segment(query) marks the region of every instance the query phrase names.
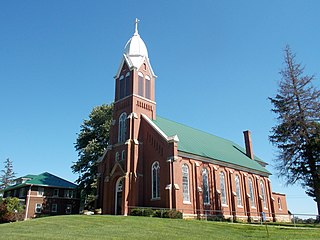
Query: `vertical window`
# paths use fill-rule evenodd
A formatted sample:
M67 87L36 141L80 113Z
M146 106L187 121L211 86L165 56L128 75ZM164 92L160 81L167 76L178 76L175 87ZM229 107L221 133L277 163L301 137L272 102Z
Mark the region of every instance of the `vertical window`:
M208 173L207 169L203 169L202 174L203 190L203 203L206 204L210 204L209 188L208 179Z
M58 197L59 195L59 189L54 189L53 194L53 196Z
M118 162L119 160L119 152L116 152L115 157L115 161Z
M145 79L145 97L149 99L151 98L151 80L149 76L146 76Z
M52 204L51 212L56 213L57 211L57 204Z
M124 161L125 159L125 151L124 149L121 153L121 161Z
M220 172L220 184L221 198L221 202L223 205L227 205L226 193L225 184L225 176L224 172Z
M71 204L67 204L66 207L66 211L65 209L66 214L71 214L72 210L72 205Z
M40 203L36 203L35 208L35 213L41 213L42 209L42 204Z
M122 99L125 95L125 83L124 76L121 76L119 80L119 92L120 90L119 98Z
M128 72L125 77L125 96L128 96L130 93L130 72Z
M140 72L138 72L138 93L139 95L144 97L144 77L142 73Z
M282 207L281 200L278 196L278 206L279 210L282 210Z
M255 207L254 193L253 188L253 183L251 178L249 178L248 181L249 188L250 202L251 207Z
M21 188L19 191L19 198L21 198L25 196L25 188Z
M159 161L158 163L157 161L152 164L152 198L155 199L160 198L160 185L159 187L160 179L160 170Z
M183 201L186 202L190 202L190 198L189 185L189 169L187 165L185 163L182 167L182 178L183 194Z
M75 196L74 195L74 191L72 190L65 190L64 193L64 197L69 198L74 198Z
M242 206L241 190L240 187L240 180L239 175L236 175L235 178L236 192L237 200L237 204L238 206Z
M125 112L121 114L119 118L119 124L118 141L119 143L123 143L126 139L126 135L127 125L126 127L127 119L127 115Z
M261 195L263 203L263 207L266 208L267 208L266 199L265 190L263 181L262 180L260 181Z
M38 187L37 196L43 196L44 194L44 188L42 187Z

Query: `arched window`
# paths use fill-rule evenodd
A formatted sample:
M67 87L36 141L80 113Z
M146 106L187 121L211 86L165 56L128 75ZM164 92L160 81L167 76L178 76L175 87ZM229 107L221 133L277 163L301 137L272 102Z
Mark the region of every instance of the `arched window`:
M159 161L158 163L157 161L152 164L152 198L155 199L160 198L160 188L159 183L160 185L160 170Z
M118 142L121 143L125 142L126 138L126 134L127 126L126 127L127 119L127 115L125 112L121 114L119 118L119 127L118 138Z
M125 85L124 76L122 75L119 79L119 92L120 90L119 98L122 99L125 95Z
M254 193L253 188L253 183L251 178L249 178L248 181L249 189L250 201L251 207L255 207Z
M183 202L190 202L190 198L189 185L189 169L187 165L185 163L182 167L182 179L183 195Z
M115 161L118 162L119 160L119 152L116 152L115 157Z
M128 96L130 93L130 72L128 72L125 77L125 96Z
M124 161L125 159L125 151L124 149L121 153L121 160Z
M266 197L265 193L265 189L263 181L262 180L260 181L261 195L263 203L263 207L266 208L267 208Z
M145 97L149 99L151 98L151 80L149 76L146 76L145 79Z
M138 72L138 94L143 97L144 97L144 75L140 72Z
M210 204L209 186L208 179L208 173L207 169L203 169L202 173L203 189L203 203L206 204Z
M242 199L240 185L240 180L239 175L236 175L235 178L236 191L237 203L238 206L242 206Z
M279 210L282 210L282 206L280 197L278 197L278 206Z
M224 172L220 172L220 183L221 199L221 204L227 205L226 193L225 182L225 176Z

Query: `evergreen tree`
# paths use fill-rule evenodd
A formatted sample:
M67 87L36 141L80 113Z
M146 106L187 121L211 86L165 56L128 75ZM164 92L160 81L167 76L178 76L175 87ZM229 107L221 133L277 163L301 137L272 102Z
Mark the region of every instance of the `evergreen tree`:
M301 64L296 62L296 57L288 45L284 50L284 62L285 66L280 72L281 78L278 91L274 98L269 98L273 106L272 111L277 114L278 125L273 127L269 139L279 150L276 163L276 167L280 176L284 177L287 184L291 184L300 183L308 195L312 197L317 202L318 212L320 216L320 127L319 123L320 117L320 91L311 84L315 76L309 76L304 74L304 68Z
M13 184L16 177L15 176L16 173L13 170L13 162L8 158L7 158L4 163L4 168L5 169L1 170L0 183L0 191Z
M97 161L103 154L108 145L109 137L109 130L112 122L113 104L108 105L95 106L89 116L89 120L84 120L84 121L80 128L80 132L76 140L75 148L78 153L78 159L71 167L74 173L78 173L80 177L76 180L79 185L79 189L86 208L92 209L94 205L97 187Z

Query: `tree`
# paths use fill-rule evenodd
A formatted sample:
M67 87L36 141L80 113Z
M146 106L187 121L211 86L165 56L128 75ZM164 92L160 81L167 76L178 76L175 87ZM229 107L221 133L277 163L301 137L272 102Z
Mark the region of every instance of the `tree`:
M0 202L0 223L12 222L17 221L23 220L24 212L24 207L20 202L19 198L14 198L16 197L10 198L12 197L7 197L6 199Z
M13 162L8 158L7 158L4 163L4 168L5 169L1 170L1 174L2 173L0 177L0 191L13 184L14 181L16 177L15 176L16 173L13 170Z
M79 189L86 208L92 209L94 205L97 187L97 162L104 152L108 145L110 127L112 123L113 104L108 105L103 105L94 107L89 116L89 120L84 120L84 121L80 128L80 132L76 140L75 148L78 153L78 159L71 167L74 173L78 173L80 177L76 180L79 185Z
M287 184L300 183L308 195L312 197L316 201L318 209L318 215L320 215L320 126L319 122L320 118L320 91L311 84L315 76L309 76L304 74L304 68L301 64L296 62L296 56L287 45L284 50L284 67L280 72L281 78L278 91L274 98L269 98L273 106L272 111L277 114L278 125L273 127L269 139L279 150L276 162L276 167L280 176L284 177Z

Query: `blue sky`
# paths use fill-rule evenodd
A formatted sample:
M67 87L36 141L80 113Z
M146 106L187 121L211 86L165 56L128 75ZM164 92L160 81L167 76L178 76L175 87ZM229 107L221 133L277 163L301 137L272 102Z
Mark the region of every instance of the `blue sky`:
M134 32L134 18L140 18L139 31L148 48L150 61L157 76L156 89L157 113L162 116L231 140L243 146L243 130L251 129L255 154L269 163L273 191L286 193L289 209L295 213L316 213L316 205L299 186L286 187L283 180L277 178L273 165L277 150L267 141L270 130L276 123L275 116L270 112L271 106L267 98L275 94L283 62L282 50L288 43L306 67L305 73L316 75L315 85L319 87L320 53L319 42L320 2L307 0L257 1L217 1L213 0L185 1L180 0L172 1L82 1L78 0L60 1L21 1L0 1L0 161L10 158L18 175L35 174L47 171L72 181L78 177L72 173L70 166L78 158L73 146L81 125L94 106L112 102L114 98L114 76L119 66L124 45Z

